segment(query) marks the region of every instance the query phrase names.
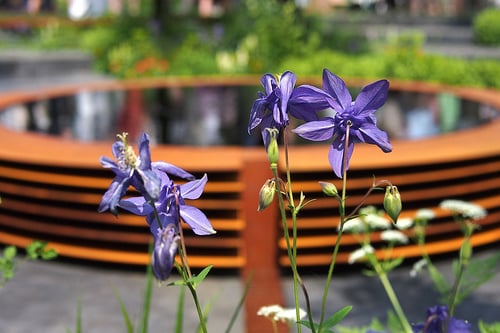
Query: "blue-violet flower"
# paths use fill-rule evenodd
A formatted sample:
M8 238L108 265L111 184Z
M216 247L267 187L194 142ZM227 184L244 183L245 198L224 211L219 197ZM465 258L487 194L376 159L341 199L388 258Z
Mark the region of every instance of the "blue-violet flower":
M393 149L387 134L376 126L375 111L383 105L387 99L389 84L387 80L379 80L364 87L354 102L344 81L325 68L323 74L323 90L331 97L326 100L335 113L333 117L326 117L320 120L308 122L296 128L294 132L306 139L314 141L322 141L334 138L329 153L329 161L337 177L342 178L345 146L347 144L346 168L348 168L350 159L354 148L354 143L362 142L377 145L385 152L389 152ZM347 143L347 130L350 138Z
M319 119L315 112L328 108L328 104L326 101L328 97L324 92L314 86L304 85L294 88L296 81L296 77L293 72L287 71L277 78L271 74L267 73L262 76L261 83L264 88L265 92L258 92L259 96L252 105L248 128L249 133L255 128L260 125L263 139L266 149L270 141L269 133L265 128L275 128L280 130L286 127L289 123L289 113L296 118L308 121Z
M112 152L117 161L115 161L107 157L101 157L100 161L103 167L111 169L116 174L109 188L105 193L98 208L99 213L109 209L115 216L118 213L116 208L119 201L126 193L131 184L138 192L149 200L155 200L159 197L161 185L161 180L157 173L152 170L149 146L149 138L147 134L143 133L139 141L139 157L135 154L132 147L128 145L126 138L128 133L124 133L118 136L120 140L116 141L112 146Z
M447 306L443 305L438 305L428 308L427 313L427 318L425 322L420 324L412 325L414 333L472 333L471 324L463 320L457 319L453 317L449 318ZM445 331L447 323L448 325L447 331L446 329Z
M165 173L159 173L163 183L161 192L158 201L154 204L161 221L161 227L158 223L155 211L149 202L143 197L135 197L124 199L119 202L119 207L137 215L146 216L146 220L149 225L154 236L158 228L163 229L167 224L172 222L178 224L181 219L189 225L195 234L200 235L207 235L216 233L205 214L197 208L186 204L184 199L197 199L201 196L207 181L207 176L206 174L200 179L190 181L180 185L175 184Z

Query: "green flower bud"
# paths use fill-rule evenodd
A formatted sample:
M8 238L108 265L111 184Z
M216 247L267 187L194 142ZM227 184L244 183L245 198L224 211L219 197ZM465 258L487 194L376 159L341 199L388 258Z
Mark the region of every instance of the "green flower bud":
M336 187L334 184L326 182L319 181L319 183L322 188L323 193L328 196L334 197L338 196L338 192Z
M279 159L279 146L277 141L277 137L279 133L279 131L278 130L274 128L270 129L271 128L266 128L270 135L270 140L269 144L267 148L267 152L268 158L271 164L277 164Z
M396 186L389 185L387 186L383 203L386 213L390 216L394 223L397 223L397 220L402 209L402 204L400 195Z
M261 211L268 207L272 202L276 191L275 182L273 179L268 179L261 188L260 192L259 193L259 198L258 211Z

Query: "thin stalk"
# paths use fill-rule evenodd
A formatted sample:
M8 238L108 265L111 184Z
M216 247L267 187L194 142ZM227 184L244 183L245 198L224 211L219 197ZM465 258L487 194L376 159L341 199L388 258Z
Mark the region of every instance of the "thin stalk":
M470 251L465 248L467 247L470 249L470 234L464 240L462 244L460 253L459 262L459 266L457 274L453 285L451 289L450 296L448 304L449 313L449 317L453 317L456 305L460 287L463 281L463 277L469 262L470 252ZM469 253L468 255L464 255L465 252Z
M339 201L339 206L340 224L335 245L333 250L331 262L330 263L328 272L323 293L319 326L320 331L324 320L328 293L333 275L333 273L340 246L341 241L343 233L343 228L345 221L345 201L346 197L347 177L347 158L349 138L350 122L347 124L345 144L343 155L343 167L342 188L341 197Z
M197 312L200 322L200 326L203 333L207 333L206 322L205 317L201 308L197 294L195 289L192 283L187 283L187 285L191 293L194 302L196 307Z
M296 308L296 317L298 322L300 319L300 309L298 295L298 285L300 285L303 291L306 301L308 318L311 324L312 329L312 333L315 333L310 302L306 288L298 272L296 261L297 255L297 214L298 212L296 208L293 193L291 175L289 161L288 138L286 128L284 134L285 162L286 175L287 179L288 199L292 215L292 254L293 262L291 259L291 264L293 265L294 279L294 293ZM298 328L298 332L300 332L302 328ZM297 327L301 327L300 323Z
M291 266L293 274L294 288L294 297L296 308L296 313L298 318L300 317L299 312L298 284L297 283L298 278L298 274L296 266L295 257L293 257L293 250L292 252L290 237L287 224L286 214L284 201L282 192L280 188L280 184L278 175L277 166L276 164L271 164L271 168L275 181L276 191L278 194L278 201L280 210L283 229L285 240L287 247L287 251ZM301 325L297 325L297 332L300 333L301 331Z
M396 294L389 280L386 272L384 271L375 255L376 254L369 254L368 257L372 266L375 270L379 279L380 280L389 299L396 314L403 329L407 333L413 333L413 330L400 304Z

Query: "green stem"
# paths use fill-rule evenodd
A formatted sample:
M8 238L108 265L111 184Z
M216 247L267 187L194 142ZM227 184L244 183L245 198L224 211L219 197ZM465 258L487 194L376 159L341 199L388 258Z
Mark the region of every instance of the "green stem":
M459 268L457 273L455 279L454 283L451 289L450 296L448 304L449 313L449 317L453 317L455 309L460 288L463 281L463 277L465 272L468 265L469 260L471 251L470 236L471 235L467 235L463 242L461 246L459 260Z
M203 332L203 333L207 333L206 322L205 317L202 311L198 298L196 291L192 283L190 281L187 285L192 295L196 308L200 323L200 326Z
M340 223L336 241L332 254L332 258L330 263L328 272L323 293L320 318L319 325L319 330L321 333L321 328L324 320L327 300L329 290L332 278L333 278L333 273L340 246L343 233L343 228L345 221L345 205L347 182L347 156L349 139L350 125L348 122L346 132L346 137L343 156L343 166L342 189L341 196L339 202L339 207Z
M276 191L278 195L278 199L282 222L285 241L287 246L287 251L291 266L293 274L294 298L295 301L297 320L300 320L300 310L298 292L298 281L300 278L297 271L296 262L292 248L287 222L285 206L282 192L280 187L280 183L276 164L271 164L271 168L275 181ZM302 332L301 331L301 325L297 325L297 329L298 333Z
M396 314L403 329L407 333L413 333L413 330L400 304L396 294L388 278L387 273L383 269L380 264L375 254L372 253L367 255L372 266L375 270L379 279L380 280L389 299Z

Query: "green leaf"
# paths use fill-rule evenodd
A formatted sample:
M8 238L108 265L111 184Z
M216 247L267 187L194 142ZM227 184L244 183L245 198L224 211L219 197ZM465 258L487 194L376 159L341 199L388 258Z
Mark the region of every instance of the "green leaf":
M245 287L242 295L237 306L236 307L225 331L225 333L230 333L238 315L241 310L241 309L244 304L244 300L245 300L249 290L250 289L251 281L253 277L253 273L251 273L248 278L245 284Z
M342 321L352 309L352 306L346 306L336 312L326 320L323 324L325 328L329 328L333 327Z
M131 320L125 305L117 290L114 290L115 296L117 299L119 303L120 309L122 313L122 315L124 319L126 328L128 333L134 333L134 327Z
M191 279L188 280L192 285L195 288L206 278L213 266L214 265L209 265L201 271L198 275L194 275Z
M183 331L183 320L184 314L185 294L185 285L182 285L180 289L179 297L177 306L177 310L175 326L175 333L182 333Z
M462 285L456 301L458 305L466 297L479 287L494 277L497 272L497 268L500 262L500 253L497 253L486 258L475 258L470 260L464 275ZM458 266L458 263L454 263L454 265Z
M492 324L487 324L483 321L481 319L478 323L478 325L480 333L500 333L500 322L490 323Z
M392 260L388 260L383 262L382 265L382 269L387 273L391 271L399 266L403 263L404 259L403 257L399 257Z
M427 263L427 269L430 277L433 282L436 289L441 295L443 297L447 297L449 292L451 288L451 286L438 269L429 261Z
M10 261L14 259L17 253L17 249L15 246L11 245L9 246L7 246L4 250L4 258L8 261Z
M151 304L152 296L153 280L154 280L153 276L153 272L151 264L147 266L146 277L146 287L144 293L143 299L143 303L141 317L141 326L140 333L148 333L148 327L149 319ZM150 241L149 248L149 252L151 253L153 245Z

